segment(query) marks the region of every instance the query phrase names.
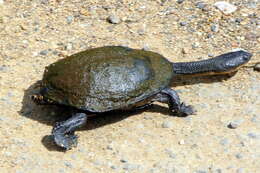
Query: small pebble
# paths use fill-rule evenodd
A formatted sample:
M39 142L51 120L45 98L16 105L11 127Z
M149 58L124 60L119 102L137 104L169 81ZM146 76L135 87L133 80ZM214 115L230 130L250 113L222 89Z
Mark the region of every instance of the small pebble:
M110 15L107 19L109 23L116 24L120 23L120 21L121 21L119 17L115 15Z
M181 50L183 54L187 54L188 53L188 49L186 48L182 48L182 50Z
M162 123L162 127L165 128L171 128L173 126L172 122L168 121L166 121Z
M209 33L207 36L207 38L212 38L213 36L213 34Z
M181 145L184 145L185 143L185 141L183 139L178 142L180 146Z
M71 24L73 21L74 17L72 16L68 16L67 19L66 19L68 24Z
M177 0L177 3L180 4L184 2L186 0Z
M242 168L240 168L236 170L236 173L244 173L244 169Z
M212 57L210 58L214 57L214 54L210 53L209 52L208 57Z
M236 17L235 22L240 23L244 20L241 18L237 18Z
M207 171L203 170L200 170L196 171L196 173L207 173Z
M183 21L181 22L180 23L181 26L186 26L187 24L187 22L185 21Z
M217 2L213 5L216 7L223 13L226 15L230 14L236 11L237 9L237 7L227 2L223 1L218 1L220 2Z
M243 120L233 120L235 121L231 121L228 125L228 128L233 129L235 129L239 127L243 122Z
M242 157L244 156L240 153L239 153L234 156L238 159L244 158Z
M251 118L251 122L256 123L260 123L260 115L255 115Z
M254 70L257 71L259 71L260 73L260 62L258 63L256 63L255 67L254 65Z
M72 43L68 43L65 47L65 50L72 50L73 46Z
M7 69L8 68L4 65L2 66L0 66L0 71L6 71Z
M200 9L205 9L206 5L204 2L198 2L197 4L196 2L196 7Z
M224 145L228 145L229 144L229 140L226 138L225 138L221 140L220 143L220 144L224 146Z
M45 55L49 54L48 53L48 50L42 50L39 54L44 56Z
M249 137L253 139L256 139L257 138L257 134L256 134L252 132L251 132L247 134L248 136Z
M126 170L131 171L135 170L139 168L139 165L127 163L123 165L123 169Z
M199 42L196 42L192 44L192 48L195 49L199 47L200 46Z
M73 167L71 163L69 161L65 161L64 164L66 167L72 168Z
M113 145L111 144L110 143L107 147L108 150L113 150Z
M211 31L214 32L218 32L219 30L219 25L215 25L215 24L211 26Z
M119 160L121 161L119 162L126 163L127 161L127 159L123 158Z
M215 170L214 173L222 173L222 170L218 168L218 169Z
M49 0L41 0L41 3L46 5L47 4L49 3Z
M138 29L137 32L139 35L144 35L145 34L145 30L143 29Z
M117 169L117 168L114 164L113 166L112 164L111 169Z
M175 159L176 157L176 155L173 151L169 149L165 149L165 151L168 155L169 157Z

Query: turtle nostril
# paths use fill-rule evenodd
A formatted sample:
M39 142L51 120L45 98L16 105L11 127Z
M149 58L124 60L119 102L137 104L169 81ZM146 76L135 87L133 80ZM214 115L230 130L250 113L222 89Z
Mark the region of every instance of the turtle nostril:
M243 57L244 60L250 60L250 59L252 55L251 53L247 52L246 53Z

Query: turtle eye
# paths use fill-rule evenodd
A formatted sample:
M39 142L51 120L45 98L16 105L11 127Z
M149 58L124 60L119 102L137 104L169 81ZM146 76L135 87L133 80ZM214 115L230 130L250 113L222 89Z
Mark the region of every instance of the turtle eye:
M243 59L245 61L247 61L251 58L249 56L245 55L244 54Z

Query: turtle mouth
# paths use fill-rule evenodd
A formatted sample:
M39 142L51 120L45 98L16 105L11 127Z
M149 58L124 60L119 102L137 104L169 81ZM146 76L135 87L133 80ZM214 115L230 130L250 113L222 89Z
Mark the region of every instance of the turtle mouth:
M33 101L35 103L39 105L46 104L46 103L43 96L40 94L35 94L31 96L31 98Z

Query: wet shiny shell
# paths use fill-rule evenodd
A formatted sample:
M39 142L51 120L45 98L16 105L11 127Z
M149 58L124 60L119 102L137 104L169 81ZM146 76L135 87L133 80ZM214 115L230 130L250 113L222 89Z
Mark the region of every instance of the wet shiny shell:
M48 99L60 104L72 106L77 108L94 112L103 112L117 109L121 109L132 106L150 97L166 87L170 84L173 72L172 65L169 61L159 54L149 51L131 49L126 47L114 46L107 46L98 48L90 49L60 60L46 67L43 79L43 84L46 91L43 96Z

